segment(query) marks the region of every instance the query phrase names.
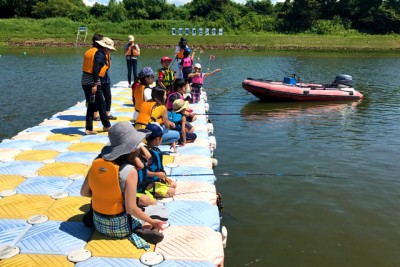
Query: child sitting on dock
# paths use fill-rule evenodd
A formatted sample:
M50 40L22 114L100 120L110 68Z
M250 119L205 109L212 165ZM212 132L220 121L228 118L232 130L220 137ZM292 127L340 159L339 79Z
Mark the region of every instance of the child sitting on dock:
M146 137L147 144L147 148L151 155L151 157L147 163L148 177L152 178L153 181L147 186L147 190L152 193L156 197L172 197L175 193L176 184L172 179L168 178L163 167L163 158L161 150L157 147L162 144L163 134L163 129L159 124L155 123L150 123L146 126L146 130L151 131L150 135Z
M220 71L220 69L217 69L209 73L203 73L201 72L201 68L202 68L200 63L196 63L194 66L194 72L187 75L190 78L192 83L191 86L191 98L190 103L196 103L200 101L201 88L202 88L204 80L204 78L212 75Z
M187 107L188 107L188 102L181 99L178 99L173 102L173 109L172 111L168 111L168 118L171 122L175 123L175 128L174 130L178 131L180 134L179 144L183 147L186 143L190 143L194 142L197 137L197 136L194 132L193 133L194 129L188 130L182 125L186 125L186 116L184 115Z
M174 90L168 97L166 102L166 106L168 111L172 111L173 109L173 102L178 99L186 100L190 99L188 98L184 99L183 93L184 95L186 83L182 79L178 78L179 79L176 79L173 85L173 90ZM193 126L189 123L195 121L197 118L195 114L190 109L186 109L184 113L186 117L186 127L188 130L193 132L194 130Z
M140 149L139 153L135 154L131 154L128 158L129 162L134 166L137 171L138 175L137 190L136 194L137 202L139 207L146 207L150 205L156 205L157 203L153 195L147 188L153 179L148 176L147 162L151 157L150 153L143 143L140 144ZM150 132L147 133L150 134Z
M81 196L92 197L93 219L95 229L102 234L114 238L127 238L139 248L150 249L148 242L153 243L158 243L163 239L163 235L157 231L163 228L164 222L156 219L153 219L142 211L136 204L136 189L138 181L138 175L136 170L128 161L128 155L139 153L139 146L148 133L139 132L135 130L129 122L119 122L110 128L109 135L110 145L105 146L101 152L101 156L94 161L83 183L81 190ZM148 223L157 230L143 229L141 221Z

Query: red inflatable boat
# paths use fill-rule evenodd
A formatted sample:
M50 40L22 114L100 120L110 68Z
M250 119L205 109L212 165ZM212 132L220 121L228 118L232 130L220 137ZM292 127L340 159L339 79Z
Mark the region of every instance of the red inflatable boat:
M293 75L292 77L285 77L283 81L284 82L268 80L259 80L248 78L242 82L243 88L255 96L262 100L273 101L350 101L354 101L362 99L363 95L352 87L352 77L349 75L340 75L336 76L335 80L332 84L324 85L320 84L302 83L297 75Z

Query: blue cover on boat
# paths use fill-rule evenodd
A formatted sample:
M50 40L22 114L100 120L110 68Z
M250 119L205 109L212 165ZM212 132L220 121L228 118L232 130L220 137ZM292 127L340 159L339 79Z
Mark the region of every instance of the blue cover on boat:
M25 175L31 175L37 173L37 171L45 164L39 163L41 162L27 161L14 161L10 162L0 163L0 174L12 174L24 176Z
M77 263L75 266L78 267L100 267L98 266L105 267L113 267L130 266L134 266L143 267L148 266L143 264L137 259L129 258L108 258L96 257L92 257L87 260L82 262Z
M80 140L82 142L90 142L106 144L110 141L109 140L108 136L96 135L85 135L87 136L83 136Z
M204 168L204 167L182 166L177 167L179 168L172 168L171 171L171 177L177 180L178 181L199 181L206 182L212 184L213 184L216 179L212 169Z
M25 221L27 220L15 219L0 219L0 246L9 245L15 245L15 243L19 241L20 237L32 226Z
M283 83L286 84L292 85L296 85L296 79L291 77L284 77Z
M64 152L55 157L55 161L58 162L73 162L85 164L91 163L98 155L97 153L87 152L83 152L67 151L69 152Z
M42 254L62 254L66 255L71 251L75 249L83 249L86 245L92 234L94 228L87 227L81 222L70 222L46 221L46 222L32 226L16 245L21 249L21 253Z
M206 147L200 146L185 146L181 147L181 146L177 148L177 152L183 155L201 155L210 157L211 155L210 149Z
M68 147L72 145L71 144L70 142L57 142L49 141L47 142L43 142L32 147L35 150L53 150L59 152L63 152L68 151Z
M80 192L82 185L84 181L84 179L80 179L80 180L73 181L73 183L72 183L67 187L65 191L70 195L68 196L80 196Z
M27 150L32 149L32 147L38 144L39 144L39 142L28 140L2 140L4 141L0 143L0 148L13 148L23 150Z
M35 177L27 179L19 185L16 189L17 192L21 194L32 194L51 195L60 192L64 192L67 187L72 183L72 181L64 177L37 176L39 177Z
M209 227L215 231L219 231L220 227L220 221L218 207L207 202L199 201L173 201L165 204L169 214L168 219L169 225L184 226L200 226Z

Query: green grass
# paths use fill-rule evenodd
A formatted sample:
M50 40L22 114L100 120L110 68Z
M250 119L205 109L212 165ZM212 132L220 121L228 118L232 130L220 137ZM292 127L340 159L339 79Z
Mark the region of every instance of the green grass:
M85 23L81 23L62 18L43 19L45 20L23 19L0 19L0 46L8 46L10 42L22 42L29 41L74 43L76 38L76 32L79 26L84 25L89 29L87 41L88 45L94 32L98 32L115 40L117 47L125 43L129 34L134 34L137 42L141 45L173 46L178 43L180 36L173 36L169 34L172 27L187 26L188 22L164 21L129 21L117 23L93 21ZM242 49L265 50L333 50L344 51L348 50L383 51L391 51L400 49L400 35L363 35L354 32L340 35L322 35L300 34L296 35L269 33L248 33L236 34L225 32L223 36L187 36L188 41L191 46L196 45L202 46L208 49Z

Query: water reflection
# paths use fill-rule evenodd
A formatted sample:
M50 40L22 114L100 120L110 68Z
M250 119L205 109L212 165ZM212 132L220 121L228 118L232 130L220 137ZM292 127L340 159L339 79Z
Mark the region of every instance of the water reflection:
M353 114L360 102L332 103L322 103L318 102L310 103L272 103L257 101L253 101L244 105L241 110L241 116L250 121L267 121L288 120L292 120L295 118L301 118L314 119L322 117L339 116L344 120Z

